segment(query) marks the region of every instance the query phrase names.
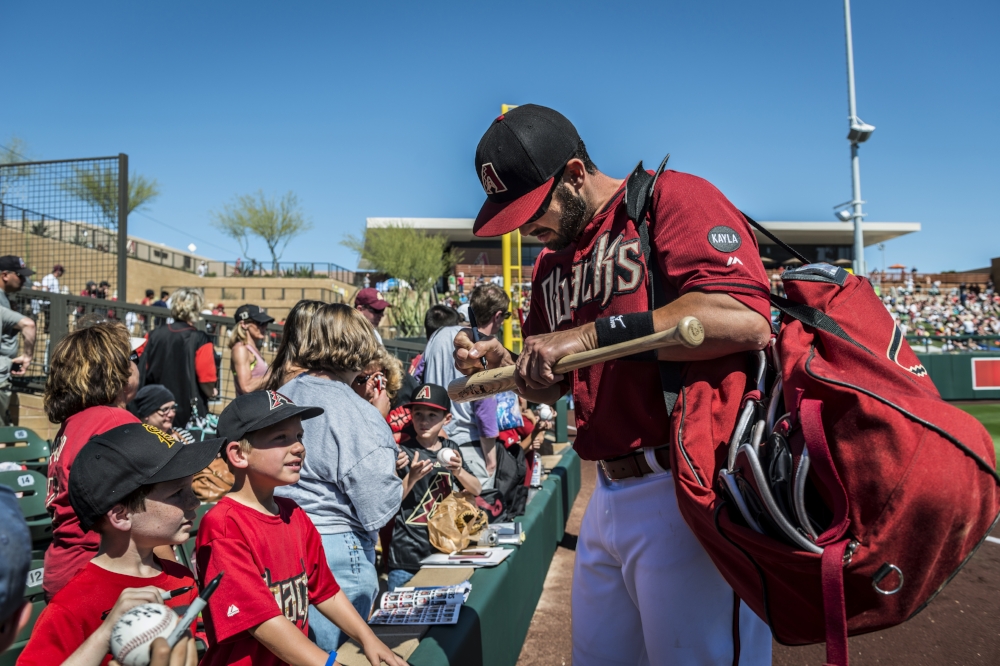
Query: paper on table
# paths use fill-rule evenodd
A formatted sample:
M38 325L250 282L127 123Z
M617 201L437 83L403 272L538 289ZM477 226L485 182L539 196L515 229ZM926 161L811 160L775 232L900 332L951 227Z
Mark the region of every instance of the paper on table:
M499 547L491 548L476 548L477 551L481 551L486 550L490 551L490 556L486 558L478 558L469 560L463 559L451 559L450 554L436 553L424 558L421 562L422 567L430 568L460 566L479 568L496 566L502 562L508 557L512 550Z

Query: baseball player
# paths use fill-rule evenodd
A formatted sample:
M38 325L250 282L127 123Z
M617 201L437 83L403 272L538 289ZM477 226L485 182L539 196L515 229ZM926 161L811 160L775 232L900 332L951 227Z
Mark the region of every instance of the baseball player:
M467 329L455 338L455 365L467 375L482 369L483 356L491 367L516 364L518 388L528 400L551 404L570 389L574 395L578 434L574 445L581 458L599 461L599 480L583 520L577 548L572 594L574 666L621 664L770 664L771 638L767 626L735 596L678 512L670 469L669 388L661 379L661 368L679 372L678 366L658 363L657 358L629 357L556 376L551 369L560 357L669 329L687 314L701 319L706 341L695 350L677 346L659 351L658 361L705 360L764 348L770 337L768 283L753 234L739 211L710 183L691 175L666 170L657 180L652 196L648 232L649 272L645 261L639 229L627 213L625 181L599 172L571 122L555 110L527 104L497 118L484 135L476 151L476 172L488 197L473 226L476 236L495 236L515 230L535 237L545 245L535 264L523 353L515 359L494 337L473 344ZM650 272L663 305L649 309ZM687 405L686 409L711 409L711 405Z

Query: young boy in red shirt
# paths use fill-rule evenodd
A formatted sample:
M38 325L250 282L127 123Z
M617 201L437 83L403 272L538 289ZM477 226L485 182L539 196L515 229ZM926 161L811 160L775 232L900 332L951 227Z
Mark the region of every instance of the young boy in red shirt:
M308 517L292 499L274 497L274 488L298 482L304 452L301 421L324 413L319 407L296 406L290 399L274 391L257 391L237 397L220 415L217 432L227 441L222 452L235 478L232 490L203 518L196 541L197 569L203 585L221 572L225 574L203 613L210 644L201 666L262 666L284 664L324 666L335 665L336 653L327 654L308 639L307 611L311 604L361 646L371 665L405 666L405 662L379 640L340 589L327 564L319 534Z
M101 536L99 553L56 594L39 617L28 643L17 662L22 666L61 664L72 656L72 665L102 665L110 662L109 643L112 627L127 610L144 603L163 603L182 612L198 595L191 572L180 564L155 557L154 547L179 545L187 541L199 502L191 488L193 475L207 466L215 457L223 442L217 438L184 446L156 427L137 423L119 426L91 438L78 453L70 470L69 499L84 531L96 530ZM188 664L197 661L193 641L187 641Z

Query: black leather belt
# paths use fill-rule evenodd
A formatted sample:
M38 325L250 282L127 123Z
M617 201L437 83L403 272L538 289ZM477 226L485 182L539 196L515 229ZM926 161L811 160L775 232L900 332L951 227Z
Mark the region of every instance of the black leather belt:
M646 449L640 448L633 452L625 455L610 459L598 461L598 464L605 475L610 479L616 481L631 478L641 477L655 472L646 459L645 453ZM664 470L670 470L670 466L669 446L664 446L653 449L655 459Z

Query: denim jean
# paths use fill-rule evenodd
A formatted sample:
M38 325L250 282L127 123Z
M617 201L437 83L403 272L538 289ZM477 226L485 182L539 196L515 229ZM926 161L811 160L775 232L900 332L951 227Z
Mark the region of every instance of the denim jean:
M412 579L415 574L406 570L398 569L390 569L388 573L388 590L392 591L396 588L406 586L408 582Z
M347 532L336 534L327 534L321 535L323 546L329 567L341 589L363 619L367 621L379 591L377 571L375 567L375 544L366 534ZM348 639L347 635L318 611L314 606L310 606L308 617L309 627L314 636L314 642L323 650L329 652L335 650Z

